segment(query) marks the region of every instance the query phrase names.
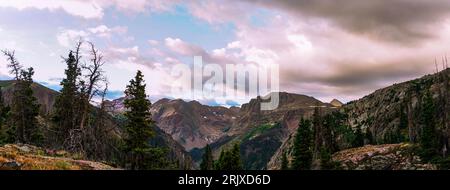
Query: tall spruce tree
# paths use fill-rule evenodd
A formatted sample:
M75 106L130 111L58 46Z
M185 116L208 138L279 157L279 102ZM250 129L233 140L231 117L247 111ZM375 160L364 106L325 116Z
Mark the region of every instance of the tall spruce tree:
M427 161L431 160L434 155L437 154L439 147L438 137L436 129L435 116L435 108L433 100L431 93L427 90L423 98L421 109L421 115L420 122L423 127L420 140L421 150L421 157Z
M210 147L208 143L205 147L205 153L203 155L202 163L200 165L201 170L211 170L213 169L213 165L214 161L213 159L211 147Z
M77 59L74 55L72 51L70 51L68 56L65 60L67 67L65 71L66 77L62 80L60 84L62 87L59 94L56 98L54 106L53 121L55 122L56 126L57 135L55 140L61 144L68 138L69 132L77 126L78 122L78 114L79 114L77 110L79 106L78 102L79 98L78 93L77 79L81 74Z
M151 104L147 97L145 90L146 86L144 82L143 76L141 71L137 71L135 78L131 80L125 91L126 99L124 103L127 110L125 114L127 121L125 128L126 136L124 139L124 149L127 155L127 160L130 165L130 169L136 170L139 169L150 169L161 168L160 164L163 157L162 150L151 146L149 143L151 139L155 134L154 130L155 124L151 117L150 108Z
M31 67L25 70L22 67L15 57L14 51L10 51L4 50L3 53L7 58L9 62L8 66L10 69L10 73L15 75L15 81L11 106L11 115L10 117L12 128L15 129L15 141L21 143L25 143L29 144L40 145L43 140L43 136L38 124L37 118L36 118L39 114L39 105L36 99L33 95L33 91L31 87L33 83L32 76L34 75L34 71Z
M309 170L311 167L313 156L312 149L312 138L311 121L303 118L300 121L296 136L295 135L294 146L294 156L293 154L294 159L292 163L292 169L299 170Z

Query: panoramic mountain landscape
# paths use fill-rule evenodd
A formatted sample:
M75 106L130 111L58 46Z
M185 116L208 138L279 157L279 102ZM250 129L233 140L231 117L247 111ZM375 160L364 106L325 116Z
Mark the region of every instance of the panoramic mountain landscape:
M450 32L450 3L446 1L392 0L365 1L345 0L337 2L324 0L311 1L209 0L196 1L124 0L0 1L0 170L285 170L450 170L449 145L450 125L450 70L448 63Z
M319 112L323 120L336 113L343 114L338 126L329 125L330 137L321 136L313 141L322 141L323 146L330 146L332 150L331 160L337 164L339 169L436 169L440 166L424 162L420 157L420 152L418 147L423 129L426 125L421 119L424 98L429 95L435 104L432 114L437 127L435 137L439 139L437 151L446 154L449 134L448 127L449 110L448 103L450 68L437 73L379 89L363 98L344 104L335 99L328 104L309 96L283 92L279 93L280 100L278 109L263 112L259 108L262 100L258 96L240 107L207 106L195 101L186 101L179 99L161 99L151 105L149 109L156 124L156 138L152 140L152 144L169 149L167 156L181 169L198 169L204 153L204 146L211 146L213 157L218 158L221 150L239 144L243 168L255 170L268 169L281 170L283 155L290 161L294 160L294 145L301 118L314 118ZM34 82L32 88L37 101L41 106L41 116L45 115L52 111L55 100L59 93ZM106 102L111 122L119 125L122 116L125 111L123 103L126 98L121 98ZM2 154L2 167L13 169L17 167L53 168L51 163L33 166L21 162L22 158L14 161L5 150ZM38 160L34 156L39 155L39 149L27 145L14 144L3 147L24 152L23 156ZM1 81L2 93L6 105L10 104L15 81ZM63 157L70 152L59 150L42 149L41 152L54 152L55 156ZM354 144L358 130L362 138L362 143ZM46 119L43 117L41 126L45 128ZM330 138L331 144L327 144L325 138ZM321 169L319 162L315 168ZM73 167L82 167L75 164ZM122 130L117 126L117 131Z

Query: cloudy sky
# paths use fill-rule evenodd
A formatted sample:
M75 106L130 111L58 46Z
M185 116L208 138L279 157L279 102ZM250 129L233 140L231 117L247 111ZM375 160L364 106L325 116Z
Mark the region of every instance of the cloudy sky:
M326 102L334 98L346 101L359 98L381 87L418 77L433 72L435 57L439 60L450 51L450 1L446 0L339 0L281 0L277 1L255 0L225 0L195 1L165 0L0 0L0 49L14 49L22 65L35 67L35 80L56 90L66 68L60 56L66 56L80 37L97 45L106 57L105 71L110 83L110 98L119 97L130 79L138 68L143 71L148 85L148 93L153 101L162 97L183 96L171 94L169 87L174 78L168 74L174 64L191 64L194 55L202 55L204 61L212 63L279 64L280 72L280 90L310 95ZM0 80L10 77L5 66L7 61L2 58L0 62ZM202 103L217 104L213 100L201 99Z

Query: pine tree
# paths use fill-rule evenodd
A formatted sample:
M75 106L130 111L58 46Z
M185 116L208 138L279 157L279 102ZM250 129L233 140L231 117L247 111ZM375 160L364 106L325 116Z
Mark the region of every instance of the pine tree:
M234 167L230 167L233 168L230 170L241 170L243 169L243 165L240 154L240 147L238 143L235 143L231 152L232 158L231 157L232 165Z
M55 122L56 126L57 135L56 140L61 144L68 138L70 130L75 129L78 123L78 110L79 104L76 102L79 102L78 90L77 79L81 74L77 58L74 56L72 51L70 51L68 56L65 60L67 67L65 71L66 76L60 83L62 87L60 93L56 98L54 106L54 111L52 120Z
M127 159L130 164L130 169L148 169L161 168L160 164L163 156L161 149L152 147L149 143L151 139L155 134L154 130L155 124L151 118L150 107L151 104L147 97L145 90L146 86L144 83L142 72L138 71L134 79L131 80L125 91L126 99L124 103L127 110L125 114L127 121L125 128L126 136L124 139L124 149L127 155Z
M16 131L15 134L15 139L17 142L24 143L39 145L43 141L43 137L41 132L36 118L39 114L39 106L36 99L33 95L33 91L31 87L33 83L32 77L34 73L33 69L29 68L28 70L22 70L19 80L16 81L13 94L11 112L11 118L12 124Z
M23 143L33 144L37 145L41 144L43 140L43 136L38 125L37 118L36 118L39 114L39 106L36 99L33 95L33 91L31 87L33 83L32 77L34 74L33 68L29 68L25 70L22 67L15 57L14 51L10 52L5 50L1 52L3 52L9 62L8 66L11 70L10 69L10 73L14 74L15 78L15 82L13 96L11 105L11 115L10 117L11 121L12 129L15 129L14 139L16 142Z
M288 170L289 168L289 162L287 158L287 154L285 153L282 154L281 163L281 170Z
M427 91L423 99L420 122L423 126L420 140L421 150L421 155L423 159L428 160L429 160L436 154L439 147L438 137L437 135L434 116L435 110L435 108L432 96L429 91Z
M24 103L23 111L24 115L21 117L25 117L24 124L23 128L25 133L24 140L23 142L38 145L42 145L44 138L38 122L37 117L39 114L39 109L40 105L37 102L37 98L33 96L33 91L31 87L33 83L32 75L33 76L35 71L31 67L26 70L22 70L22 79L21 83L23 83L22 91L23 95L23 105Z
M299 170L307 170L311 168L312 160L313 157L312 152L312 137L311 124L310 120L306 120L302 118L299 124L295 138L294 143L294 159L292 165L292 169Z
M237 144L234 144L232 149L230 150L222 150L218 160L215 162L214 167L215 170L242 170L243 168L242 162L240 156L240 151L239 144L235 143Z
M211 149L208 143L205 147L205 152L203 156L202 163L200 165L201 170L212 170L213 168L213 158Z
M334 165L332 160L332 156L330 152L325 148L322 148L320 154L320 165L322 170L329 170L334 169Z

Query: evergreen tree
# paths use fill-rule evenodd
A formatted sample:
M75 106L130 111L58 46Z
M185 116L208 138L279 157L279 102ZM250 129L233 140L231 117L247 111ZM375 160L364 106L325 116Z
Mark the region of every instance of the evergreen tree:
M423 127L420 140L421 150L421 154L422 158L426 160L430 160L437 152L439 148L438 136L436 130L434 114L435 112L435 108L432 96L428 90L423 99L421 109L422 107L420 121Z
M238 143L235 143L231 152L231 158L232 166L233 166L231 170L241 170L243 169L243 165L240 154L240 147Z
M214 169L219 170L242 170L243 168L242 162L240 156L240 151L239 144L236 143L231 150L222 150L218 160L216 161L214 165Z
M289 162L287 158L287 154L285 153L282 154L281 163L281 170L288 170L289 168Z
M354 131L355 136L354 140L352 144L353 147L359 147L364 146L364 135L363 135L361 130L361 126L357 126L355 132Z
M15 129L14 140L17 142L22 143L33 144L38 145L42 143L43 139L43 135L39 128L37 118L36 118L39 114L39 106L36 99L33 95L33 91L31 87L33 83L32 77L34 74L33 68L29 68L24 70L15 57L14 52L6 51L6 50L2 53L8 58L6 59L10 62L7 66L11 69L10 73L14 74L15 78L14 90L13 95L11 106L11 115L10 117L11 121L12 129Z
M327 149L323 148L322 147L320 154L320 161L321 169L324 170L329 170L334 169L334 165L332 160L332 156L330 152Z
M294 143L294 159L292 164L292 168L298 170L307 170L311 168L312 158L313 158L312 151L312 137L311 124L310 120L306 120L302 118L299 124L295 138Z
M30 88L33 83L32 77L34 73L33 69L29 68L28 70L22 70L19 80L16 81L13 94L11 112L11 123L16 130L15 135L15 139L17 142L38 145L42 143L43 137L38 125L37 118L36 118L39 114L39 106L36 99L33 95L33 90Z
M62 80L60 84L62 87L59 94L56 98L54 106L53 121L55 122L56 126L57 135L56 139L61 145L66 138L67 140L70 130L75 129L78 123L78 109L79 101L77 79L81 74L77 58L74 56L72 51L70 51L68 56L65 60L67 67L65 71L66 77Z
M214 162L214 169L217 170L222 170L223 167L221 166L225 165L226 159L226 157L229 157L225 155L228 154L228 151L227 151L223 149L222 149L220 154L219 159Z
M365 139L367 140L367 144L373 144L373 137L371 132L369 128L366 128Z
M203 156L202 162L200 166L201 170L212 170L213 168L213 158L211 149L208 143L205 148L205 152Z
M124 149L127 155L127 161L131 164L130 169L154 169L164 167L159 165L162 161L163 151L160 149L152 147L149 143L151 139L155 134L154 130L155 124L151 118L150 107L151 104L147 97L145 90L146 85L144 83L142 72L138 71L134 79L131 80L125 91L126 99L124 103L127 110L125 114L127 121L125 126L126 136L124 139Z

